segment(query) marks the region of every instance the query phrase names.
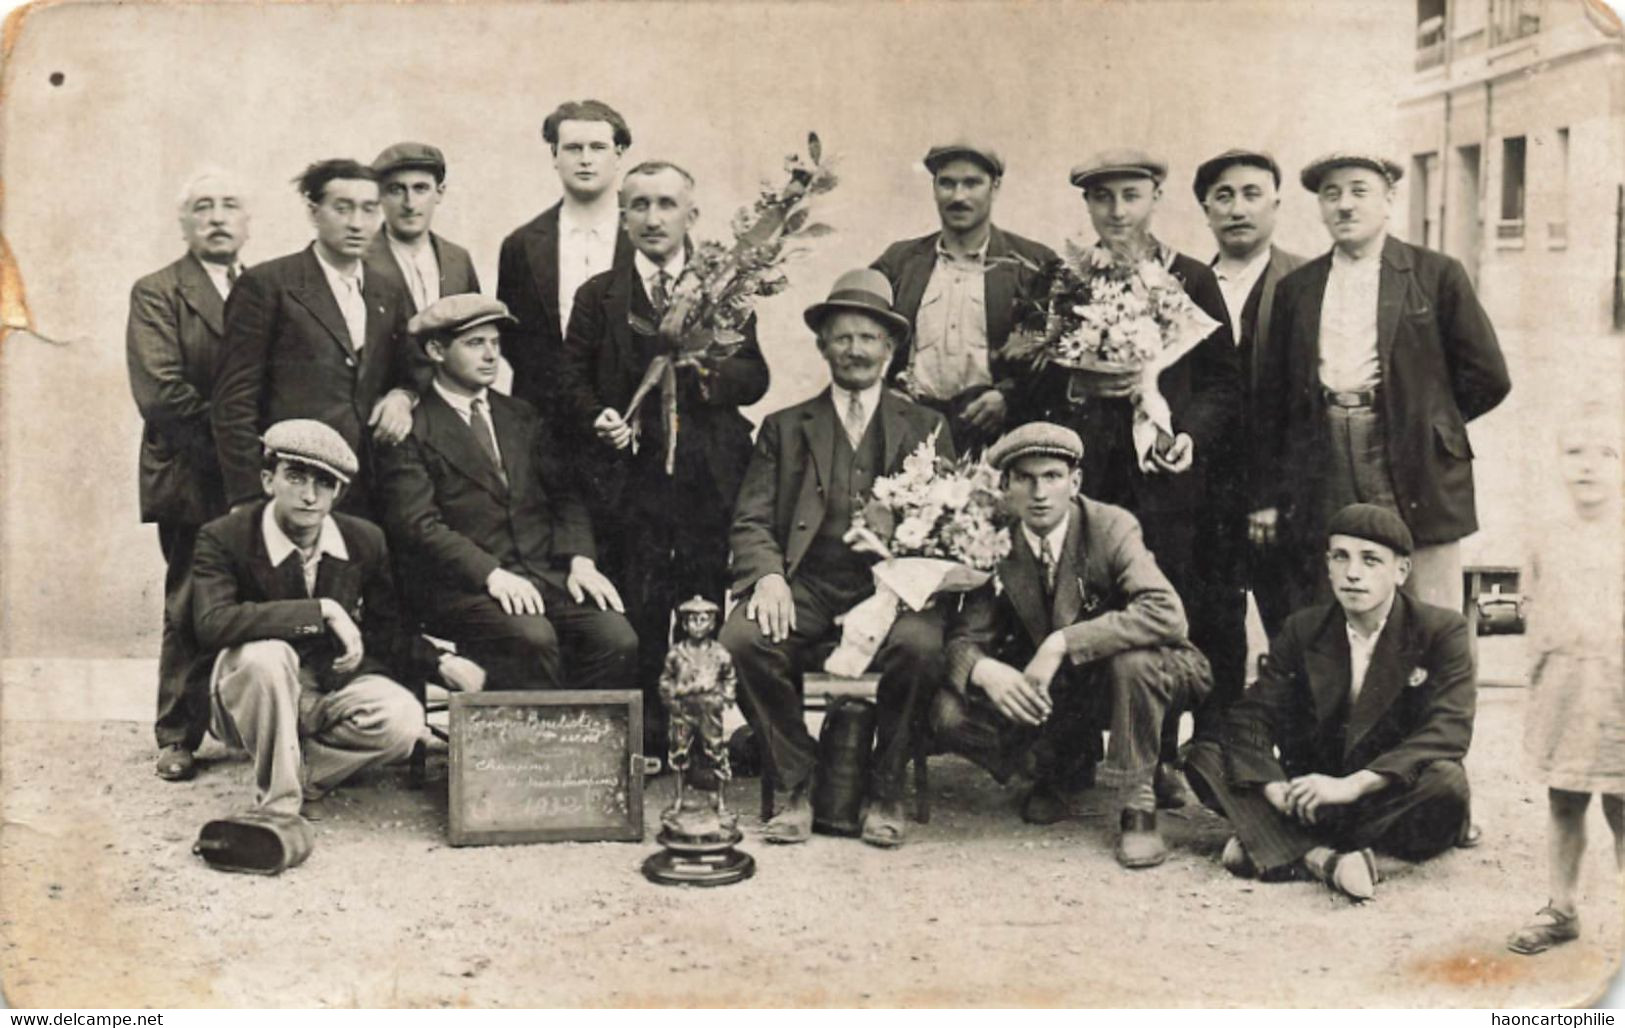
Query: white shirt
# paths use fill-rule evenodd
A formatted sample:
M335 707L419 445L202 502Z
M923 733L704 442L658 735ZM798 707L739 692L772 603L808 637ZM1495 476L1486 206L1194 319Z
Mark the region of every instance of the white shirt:
M386 229L385 233L388 246L404 278L418 311L423 310L440 298L440 271L437 255L429 235L426 231L415 245L396 240Z
M1071 513L1070 508L1059 524L1043 537L1037 535L1023 522L1021 526L1022 534L1034 557L1042 568L1042 559L1041 555L1044 541L1047 540L1050 546L1052 556L1058 564L1064 545L1069 526Z
M849 442L855 451L861 441L877 409L883 385L878 379L875 385L856 393L831 382L831 395L838 425L845 427L847 414L853 397L857 397L859 406L863 413L863 430L859 431L856 439L849 438Z
M347 561L349 557L340 529L331 515L324 518L316 545L308 555L286 535L277 522L274 513L274 502L267 502L262 517L262 533L268 556L273 567L280 567L290 554L298 552L308 595L314 596L320 559L324 555Z
M1246 263L1238 266L1221 254L1212 266L1225 301L1231 324L1233 341L1239 346L1242 341L1241 323L1243 310L1254 288L1267 269L1271 254L1271 247L1265 246Z
M1362 688L1374 650L1392 612L1392 598L1389 609L1375 631L1368 636L1361 635L1351 621L1345 623L1351 659L1351 703L1357 700Z
M228 297L232 287L232 279L240 277L242 270L241 262L236 262L228 266L214 262L200 259L200 263L223 300Z
M619 211L612 206L595 222L589 222L567 205L560 208L558 256L560 328L561 334L567 331L576 291L590 278L610 269L613 263L619 222Z
M489 438L499 463L501 459L500 449L497 443L488 395L490 390L483 388L473 396L464 396L446 389L437 377L432 380L433 387L440 396L460 417L473 430L472 421L472 405L477 400L483 404L486 420L489 427Z
M353 349L359 352L364 345L366 337L366 304L362 294L363 282L363 265L359 260L349 274L342 273L324 258L319 247L314 247L313 251L344 318Z
M1380 383L1381 374L1377 343L1377 315L1382 247L1380 241L1368 257L1357 260L1349 257L1339 248L1334 249L1322 306L1319 349L1319 376L1323 387L1335 391L1360 391L1373 389Z
M971 255L955 256L945 248L940 234L936 244L936 261L915 315L915 337L910 359L909 379L918 395L935 400L949 400L972 387L992 384L988 352L985 292L987 241Z
M668 302L678 278L686 265L686 255L684 247L680 246L663 265L657 265L640 251L635 252L634 263L636 271L643 284L646 296L653 302L655 285L660 272L664 271L668 277L666 287Z

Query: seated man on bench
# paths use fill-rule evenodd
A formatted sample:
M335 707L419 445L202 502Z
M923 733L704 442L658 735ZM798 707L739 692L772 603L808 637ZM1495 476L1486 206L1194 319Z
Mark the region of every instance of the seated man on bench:
M1051 824L1065 817L1075 796L1093 785L1102 724L1110 724L1110 743L1099 775L1119 793L1120 830L1115 857L1127 869L1161 864L1168 853L1157 828L1154 781L1164 716L1196 705L1212 687L1208 661L1186 640L1186 620L1180 599L1143 541L1133 514L1081 495L1082 441L1074 431L1038 421L1016 428L990 447L987 459L1004 474L1007 506L1018 518L1009 555L997 568L998 591L992 582L970 594L950 622L947 654L949 687L938 691L930 715L937 744L980 763L1002 782L1018 772L1035 781L1020 810L1028 823Z

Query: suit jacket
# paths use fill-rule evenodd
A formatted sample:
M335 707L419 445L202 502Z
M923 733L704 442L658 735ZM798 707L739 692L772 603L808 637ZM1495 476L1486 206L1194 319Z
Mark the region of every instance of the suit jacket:
M403 632L384 533L368 520L333 513L349 555L348 561L322 555L314 595L308 594L297 554L290 554L281 566L271 565L261 525L265 501L215 519L200 529L193 561L193 624L202 652L209 654L253 641L277 639L291 643L299 655L302 668L313 672L322 691L337 690L359 675L382 674L404 683L433 672L434 652L426 641ZM318 600L325 598L339 602L361 630L365 654L359 667L348 675L335 672L331 666L340 649L326 629Z
M1373 653L1359 697L1350 705L1351 666L1345 614L1336 602L1300 610L1288 619L1275 640L1258 680L1230 710L1224 748L1233 785L1257 785L1312 772L1342 776L1367 768L1410 786L1431 761L1463 759L1471 741L1476 699L1475 671L1467 622L1458 612L1417 601L1400 591Z
M491 421L507 482L499 475L469 427L434 389L429 389L414 412L412 433L402 443L379 454L378 491L385 527L399 557L403 575L414 584L414 602L431 611L437 599L448 594L486 593L486 577L498 567L563 590L570 556L595 557L592 528L581 500L563 485L550 457L552 438L531 405L488 390Z
M662 351L658 339L633 331L629 320L632 313L652 322L655 314L633 263L629 262L589 279L576 294L565 347L559 406L566 423L561 430L562 437L583 446L593 465L625 473L631 482L663 479L666 430L657 390L640 409L641 438L638 454L611 448L595 438L590 425L605 407L624 412L651 361ZM757 341L754 317L744 327L745 342L709 378L703 394L696 369L679 369L677 467L704 467L724 504L731 504L738 492L751 452L751 424L737 409L761 399L769 386L769 372Z
M187 254L168 266L138 280L132 288L126 342L131 391L145 424L140 449L138 486L142 521L200 526L226 510L225 498L210 419L210 402L222 338L224 301L196 257Z
M1182 602L1142 540L1139 523L1126 509L1080 497L1073 500L1070 522L1057 564L1054 597L1046 607L1041 566L1019 526L1012 527L1012 550L996 569L1002 593L991 583L969 594L950 622L947 640L948 682L963 693L976 663L989 655L1017 667L1025 666L1051 631L1062 630L1072 663L1082 665L1112 657L1126 650L1184 643L1188 629Z
M564 335L560 327L559 290L559 217L562 201L508 235L501 245L496 296L506 304L519 325L504 334L504 352L513 370L512 394L550 413L564 346ZM634 251L624 231L618 231L613 266L630 265Z
M1497 406L1512 387L1496 335L1459 261L1388 237L1382 251L1378 303L1378 353L1381 370L1379 401L1385 420L1390 467L1399 508L1419 545L1450 542L1477 530L1470 446L1465 424ZM1283 278L1276 290L1274 315L1260 366L1257 438L1265 448L1255 507L1278 507L1303 524L1301 535L1317 536L1320 499L1327 464L1323 398L1319 377L1319 331L1323 299L1331 267L1330 251Z
M439 269L439 292L441 297L480 292L480 285L471 257L466 249L431 232L430 241L434 249ZM364 258L369 274L376 274L393 281L408 298L408 314L417 314L416 304L411 295L404 272L389 245L386 228L378 233Z
M225 343L216 377L212 420L229 503L234 504L260 497L261 432L272 423L291 418L314 418L337 430L361 458L363 479L370 468L367 422L375 402L393 387L417 390L428 382L427 362L406 337L405 325L412 301L396 283L376 274L364 274L362 293L367 305L367 338L359 354L312 247L256 266L241 275L225 307Z
M790 581L794 577L827 512L827 486L831 479L836 432L844 430L839 426L828 387L815 397L767 416L761 427L737 501L730 537L734 596L740 596L765 575L778 573ZM880 419L884 460L879 476L899 472L904 458L936 431L936 449L943 457L954 457L951 435L943 415L884 389L874 416Z
M1020 400L1026 369L1003 360L1001 351L1014 325L1014 300L1030 288L1036 273L1011 260L988 268L985 278L984 305L991 377L1008 402ZM871 266L889 279L894 292L894 309L913 325L937 260L936 249L941 231L891 244ZM989 261L1019 255L1041 267L1057 257L1049 247L991 225L987 253ZM910 337L896 346L887 377L892 382L909 366L914 339Z

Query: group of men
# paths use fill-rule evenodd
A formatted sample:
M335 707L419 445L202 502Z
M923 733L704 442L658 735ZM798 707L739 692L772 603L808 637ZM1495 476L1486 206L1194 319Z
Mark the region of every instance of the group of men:
M1475 529L1467 421L1494 407L1510 388L1493 332L1459 263L1387 236L1397 165L1369 153L1332 153L1302 170L1335 246L1307 263L1272 245L1282 172L1268 153L1231 149L1201 164L1193 182L1220 251L1206 264L1167 248L1151 229L1169 169L1141 150L1106 151L1072 170L1102 248L1116 260L1159 261L1219 327L1159 379L1176 429L1171 444L1142 456L1131 439L1131 396L1072 396L1064 369L1010 361L1005 345L1051 249L993 224L1006 167L996 151L974 143L942 144L925 155L941 226L842 276L804 318L829 369L829 388L752 426L739 410L764 396L770 376L754 327L720 366L678 370L676 459L667 471L664 414L651 402L630 425L622 413L663 342L634 326L659 323L690 253L694 178L679 165L654 159L620 170L633 134L616 110L591 100L561 104L542 126L564 198L503 241L495 299L482 296L468 252L431 231L448 169L436 147L401 142L372 162L317 161L298 178L316 239L301 252L244 269L248 215L235 181L215 170L187 182L179 206L188 254L134 286L128 339L132 387L145 421L140 498L168 562L157 725L160 776L186 779L205 728L255 754L259 804L295 814L355 769L407 753L423 727L406 685L435 676L453 688L641 688L650 742L664 736L656 694L675 603L691 595L733 605L720 637L738 667L740 700L780 789L765 837L790 844L808 838L818 749L804 722L798 680L833 644L838 617L872 592L871 561L844 540L873 483L929 438L943 455L979 451L1002 472L1014 525L998 588L901 614L876 656L878 731L861 837L879 847L903 842L902 773L919 731L1005 777L1031 778L1022 817L1051 824L1098 778L1120 792L1119 862L1145 868L1165 859L1155 811L1198 795L1237 824L1233 869L1304 868L1351 895L1368 894L1371 841L1420 857L1469 835L1463 757L1472 725L1472 668L1460 615L1457 540ZM1244 618L1249 589L1276 644L1249 690ZM1196 740L1180 754L1179 715L1196 714ZM514 371L509 395L493 389L504 356ZM1444 828L1413 832L1417 808Z

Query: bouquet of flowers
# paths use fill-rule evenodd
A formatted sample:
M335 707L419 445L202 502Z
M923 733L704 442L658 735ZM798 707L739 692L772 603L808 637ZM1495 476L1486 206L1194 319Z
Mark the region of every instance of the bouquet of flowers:
M1143 464L1153 446L1161 451L1173 443L1172 414L1158 387L1158 376L1206 338L1220 325L1191 301L1178 277L1169 270L1171 251L1138 261L1124 259L1100 244L1084 245L1069 239L1063 256L1042 269L1016 256L1038 274L1036 295L1017 298L1016 327L1003 351L1007 359L1026 361L1037 369L1053 363L1069 370L1068 399L1078 403L1097 395L1130 395L1134 409L1134 440Z
M701 370L700 389L706 390L707 376L743 344L743 329L753 314L757 299L782 293L789 283L782 269L785 263L808 252L794 243L828 235L833 231L828 225L811 220L811 199L834 188L838 180L823 158L820 137L810 132L806 156L791 154L784 161L788 179L781 187L764 184L753 205L739 209L730 223L734 239L731 247L715 241L699 242L673 286L670 300L658 326L635 314L629 319L634 332L658 337L666 349L650 363L623 416L632 428L635 447L639 430L638 409L658 385L666 430L666 471L672 474L678 426L676 368L691 366Z
M883 558L873 569L877 592L844 615L842 642L824 664L828 672L854 678L866 669L895 620L901 602L916 611L924 609L937 592L967 592L988 583L998 562L1008 555L1011 545L1009 530L1000 523L1001 495L997 471L983 461L966 457L954 462L937 455L935 433L906 458L900 472L875 480L871 499L858 514L845 539L856 551L872 553Z

